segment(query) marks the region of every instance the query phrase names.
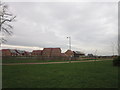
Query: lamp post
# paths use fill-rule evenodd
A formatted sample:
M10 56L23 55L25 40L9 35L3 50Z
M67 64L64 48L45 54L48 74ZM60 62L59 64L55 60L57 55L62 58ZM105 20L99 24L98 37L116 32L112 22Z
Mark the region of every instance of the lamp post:
M69 44L68 49L71 50L71 37L67 37L68 41ZM71 63L71 58L72 56L70 54L69 59L70 61L69 62Z
M69 41L69 48L67 49L71 50L71 37L67 37L67 38Z

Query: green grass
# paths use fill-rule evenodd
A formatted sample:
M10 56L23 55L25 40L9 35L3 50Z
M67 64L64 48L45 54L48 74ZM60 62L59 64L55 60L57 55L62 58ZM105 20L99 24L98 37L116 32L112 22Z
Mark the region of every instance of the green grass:
M12 60L2 60L2 63L34 63L47 62L61 62L57 60L16 60L10 59Z
M47 59L45 60L38 57L3 57L2 59L2 63L35 63L39 62L37 63L42 62L55 62L66 61L68 60L60 60L56 59L52 60Z
M71 61L68 59L58 59L60 58L54 59L50 59L52 60L48 59L44 60L45 59L41 59L38 57L5 57L3 58L2 59L2 63L34 63L47 62L59 62L63 61L61 62L66 61ZM73 61L82 61L85 60L83 61L88 60L99 60L97 59L81 59L79 60L70 60Z
M3 88L117 88L118 86L118 67L113 67L112 62L113 61L100 61L98 62L91 62L73 63L55 64L34 65L22 65L4 66L2 67L3 71L3 84L2 82Z
M85 60L63 60L65 61L61 60L14 60L10 59L12 60L2 60L2 63L36 63L49 62L60 62L73 61L87 61ZM95 60L93 59L88 59L91 60Z

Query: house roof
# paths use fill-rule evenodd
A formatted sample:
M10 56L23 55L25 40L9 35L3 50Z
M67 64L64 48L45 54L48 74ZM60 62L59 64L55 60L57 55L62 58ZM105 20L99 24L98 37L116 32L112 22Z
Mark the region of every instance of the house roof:
M11 49L9 49L2 49L2 51L7 51Z
M68 56L64 53L61 53L61 56Z
M57 48L43 48L46 49L61 49L59 47Z
M21 54L26 52L23 50L16 50L17 52Z
M73 53L73 51L69 50L68 50L64 53L69 53L67 52Z
M45 48L44 47L43 52L45 51L49 51L60 50L61 52L61 49L59 48Z
M15 49L10 49L10 52L13 53L17 53Z
M31 52L42 52L44 50L34 50Z
M74 53L79 54L86 54L80 51L73 51Z

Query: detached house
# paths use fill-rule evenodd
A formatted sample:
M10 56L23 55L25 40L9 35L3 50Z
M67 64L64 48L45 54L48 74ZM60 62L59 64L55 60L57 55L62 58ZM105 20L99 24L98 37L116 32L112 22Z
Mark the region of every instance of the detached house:
M42 55L42 51L44 50L33 50L32 52L32 56L41 56Z
M16 50L16 51L19 57L20 56L26 56L27 54L27 52L23 50Z
M59 48L44 48L42 54L42 56L49 57L54 57L61 56L61 49Z
M11 53L9 49L4 49L0 50L2 51L2 56L11 56Z
M9 49L11 54L11 56L17 56L18 54L16 49Z
M85 53L84 53L80 51L73 51L74 55L74 57L78 57L85 56Z
M2 49L2 56L17 56L17 53L15 49Z
M80 51L74 51L68 50L64 53L68 56L71 57L76 57L85 56L85 53L84 53Z
M74 52L70 50L68 50L64 53L69 57L73 57L74 56Z
M2 56L26 56L27 54L27 52L23 50L10 49L4 49L0 50L2 51Z

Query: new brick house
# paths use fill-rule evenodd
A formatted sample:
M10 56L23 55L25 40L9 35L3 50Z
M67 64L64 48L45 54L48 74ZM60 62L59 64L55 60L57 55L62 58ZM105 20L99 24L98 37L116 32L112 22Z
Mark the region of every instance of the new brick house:
M59 48L44 48L43 51L42 56L49 57L56 57L61 56L61 49Z
M18 56L26 56L26 51L22 50L16 50Z
M41 56L42 55L42 51L44 50L33 50L32 52L32 56Z
M25 55L27 56L31 56L32 54L32 52L25 51Z
M74 56L74 52L70 50L68 50L64 53L69 57L73 57Z
M9 49L11 54L11 56L18 56L17 50L15 49Z
M10 49L4 49L0 50L2 51L2 56L26 56L27 55L26 51L22 50Z
M61 57L66 57L68 56L64 53L61 53Z
M74 55L74 57L80 57L85 56L85 53L84 53L80 51L73 51Z
M2 51L2 56L11 56L12 55L9 49L4 49L0 50Z

